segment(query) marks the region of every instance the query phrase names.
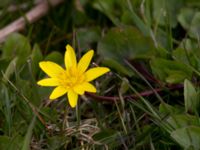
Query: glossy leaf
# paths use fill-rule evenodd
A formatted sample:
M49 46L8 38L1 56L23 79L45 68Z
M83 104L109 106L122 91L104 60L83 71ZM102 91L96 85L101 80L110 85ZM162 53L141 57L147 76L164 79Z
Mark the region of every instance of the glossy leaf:
M64 63L63 62L63 55L59 52L55 51L53 52L52 52L46 56L44 60L46 61L50 61L60 64Z
M196 150L200 149L200 127L196 126L189 126L187 127L178 129L172 132L171 135L184 149L189 149L194 148L192 149Z
M159 79L160 79L169 83L179 83L184 81L185 78L190 79L192 76L192 72L191 68L184 64L177 61L169 60L158 58L156 59L152 59L150 63L152 70L155 75L159 77Z
M182 6L183 6L184 2L184 0L180 0L176 1L172 0L153 0L153 14L154 18L156 21L157 22L161 25L167 25L165 24L170 23L171 26L174 27L177 25L177 20L176 15L173 14L177 14Z
M124 62L125 60L142 59L148 59L155 55L155 48L153 43L151 39L143 36L141 32L140 32L135 28L131 27L127 27L125 28L114 28L109 31L102 39L98 44L98 51L102 58L107 61L112 61L113 63L111 64L119 64L125 66L126 66ZM115 69L119 69L113 65L112 67L115 67ZM106 64L109 66L109 63ZM128 69L124 69L122 70L126 70Z
M39 71L39 67L38 62L39 64L40 60L41 62L43 57L41 51L38 45L36 44L35 44L32 51L31 57L32 61L32 65L33 73L37 73Z
M194 86L193 85L190 81L186 79L184 82L184 94L185 108L186 112L192 112L194 113L198 111L200 104L199 94L197 92Z
M26 37L22 35L17 33L14 33L10 35L7 39L3 47L2 54L3 54L2 57L5 58L13 58L17 57L19 58L18 63L20 64L24 63L28 56L30 55L31 51L31 47L29 41Z
M193 125L198 126L199 124L200 119L198 117L191 115L181 113L177 114L173 113L175 114L170 114L172 115L168 118L167 119L167 123L170 124L171 128L172 126L174 130L175 129L186 127L191 126Z

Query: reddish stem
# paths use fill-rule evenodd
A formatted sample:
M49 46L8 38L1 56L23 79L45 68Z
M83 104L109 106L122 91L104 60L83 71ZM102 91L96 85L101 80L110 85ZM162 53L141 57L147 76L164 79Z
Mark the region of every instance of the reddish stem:
M142 96L147 97L145 96L150 96L154 94L156 93L154 92L160 93L165 90L175 90L182 89L183 87L183 85L181 84L177 84L175 85L171 85L165 88L156 88L153 90L149 90L141 92L140 92L138 96L138 94L127 95L123 96L124 99L127 100L125 99L129 99L131 98L135 100L139 98L139 95ZM97 100L106 101L111 101L111 102L116 100L120 100L120 97L116 96L101 96L91 93L86 92L85 95L89 97L93 98Z

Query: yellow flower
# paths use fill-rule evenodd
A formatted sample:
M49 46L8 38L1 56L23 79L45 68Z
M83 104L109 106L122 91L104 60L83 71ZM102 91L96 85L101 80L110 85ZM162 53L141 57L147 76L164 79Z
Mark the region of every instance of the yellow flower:
M96 88L90 83L89 82L106 73L109 72L109 68L103 67L97 67L87 70L88 67L93 56L94 52L93 50L88 51L80 60L77 64L77 62L75 53L73 48L69 45L67 45L66 48L65 56L64 60L66 69L63 69L62 67L55 63L50 61L43 61L39 63L40 68L47 74L50 78L43 79L37 82L38 85L45 86L56 86L56 87L51 94L49 98L53 100L67 93L68 99L71 106L71 107L75 107L77 105L78 95L83 95L85 91L86 92L96 92Z

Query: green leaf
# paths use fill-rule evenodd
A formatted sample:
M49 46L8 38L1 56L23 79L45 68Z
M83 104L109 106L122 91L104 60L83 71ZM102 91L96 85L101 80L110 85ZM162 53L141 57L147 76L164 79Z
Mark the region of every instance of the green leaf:
M194 113L198 111L200 105L199 96L199 95L196 90L192 83L190 81L186 79L184 82L184 94L185 108L186 112L190 112Z
M15 137L1 136L0 137L0 149L5 150L21 150L22 140L22 136L21 136L18 134L19 135L15 135Z
M196 66L197 63L194 57L194 55L195 55L193 50L186 50L181 48L177 48L177 49L173 51L172 55L173 55L175 60L182 62L185 64L192 65L192 66Z
M139 16L138 14L137 16L136 10L133 9L137 2L139 7L140 3L139 2L131 1L126 1L118 0L120 1L112 0L95 0L93 4L93 7L98 10L105 14L116 26L121 27L123 24L134 25L143 33L143 35L149 36L150 34L150 29Z
M183 81L186 77L185 74L184 76L182 71L168 71L171 73L167 76L169 77L166 77L165 81L166 79L166 82L171 83L178 83Z
M185 78L190 79L192 76L192 72L191 68L184 64L177 61L163 59L161 58L155 58L157 59L152 59L150 63L152 70L155 75L159 77L159 79L163 80L169 83L179 83L184 81Z
M149 36L150 36L150 23L152 22L145 22L149 25L148 26L144 23L143 19L140 18L139 15L137 15L135 10L133 8L134 4L131 4L131 1L130 4L127 0L127 3L121 2L121 5L124 6L123 15L121 17L122 22L130 25L130 24L135 26L144 34L142 35Z
M17 64L22 65L20 64L24 64L24 63L29 55L30 55L31 51L31 47L29 43L29 41L26 37L22 35L17 33L14 33L12 34L7 38L2 50L2 57L5 58L13 58L18 57L18 59Z
M194 53L197 53L199 56L200 52L199 54L199 49L198 48L199 48L198 42L190 38L185 38L181 43L179 48L182 49L187 50L190 54L190 50L192 52L194 50L198 49L198 50Z
M24 140L23 147L22 145L22 150L29 150L30 148L31 139L33 130L35 123L36 119L36 115L35 114L29 126L26 134Z
M54 51L52 52L46 56L44 60L48 61L46 60L50 61L60 64L61 64L65 63L63 61L63 55L60 53L56 51Z
M36 43L33 48L31 56L32 62L32 70L34 71L32 71L35 75L39 70L39 65L38 65L41 60L42 62L43 56L39 47Z
M114 69L119 72L125 75L131 76L135 74L134 73L130 68L126 67L122 64L121 64L113 59L109 59L108 58L104 59L103 63L105 66L109 66L110 68Z
M178 13L180 9L183 5L184 4L184 0L180 0L176 1L172 0L153 0L153 14L154 18L160 25L164 25L169 22L172 27L175 27L177 24L177 20L176 15L173 14L178 14Z
M184 8L184 10L183 8L178 16L178 19L180 23L188 32L189 36L194 38L198 39L200 35L200 12L196 11L195 9L189 8Z
M90 28L82 28L77 31L77 38L79 42L79 46L81 49L82 50L89 50L89 49L91 45L92 44L96 43L100 39L101 31L99 27L94 27Z
M135 28L131 27L127 27L125 28L112 28L102 39L98 44L98 51L101 56L104 60L111 61L112 61L112 64L119 64L125 66L126 66L124 62L125 60L142 59L148 59L154 56L155 54L155 48L153 43L151 39L143 36L141 32L140 32ZM118 69L117 67L114 69ZM125 70L127 69L122 69Z
M160 58L164 58L165 59L170 58L170 54L167 50L162 47L157 47L156 50L156 56Z
M18 57L16 57L12 60L11 60L7 68L6 68L4 76L8 79L10 78L10 77L14 72L16 68L17 60L18 62Z
M199 150L200 148L200 127L196 126L188 126L190 127L181 128L176 130L171 133L172 138L173 138L185 149L191 149L193 148L195 150Z
M159 107L159 111L162 113L167 114L179 114L183 112L184 112L181 107L177 105L178 106L173 106L166 103L161 103Z
M112 0L106 1L108 0L95 0L93 3L93 7L98 10L105 14L116 26L120 26L120 20L118 19L119 17L122 13L122 6L120 5L120 1ZM118 7L118 9L114 9L117 7Z
M12 33L14 34L9 35L7 39L6 40L5 44L3 45L2 52L2 58L5 59L9 59L11 60L8 66L5 71L5 75L9 80L9 77L13 74L15 70L20 70L25 63L31 52L31 47L28 39L22 35L17 33Z
M192 21L195 14L195 10L191 8L182 8L177 18L178 18L179 23L187 30L189 29Z
M173 51L172 54L174 59L178 61L193 67L195 69L199 71L200 71L200 53L198 43L197 41L187 38L188 39L185 39L181 42L180 47Z
M122 81L121 85L119 90L121 94L125 94L128 90L130 86L129 84L129 80L127 78L123 78Z
M168 118L167 119L167 123L171 125L171 128L172 126L174 130L175 129L191 126L192 125L199 126L199 123L200 119L198 117L186 114L179 114L175 115L173 114Z
M190 30L189 29L189 34L190 36L195 38L198 39L200 35L200 12L199 12L195 13L195 14L191 23Z
M4 73L10 63L11 59L5 58L4 59L0 59L0 68L1 72L3 71ZM2 72L1 74L0 72L0 78L2 76Z

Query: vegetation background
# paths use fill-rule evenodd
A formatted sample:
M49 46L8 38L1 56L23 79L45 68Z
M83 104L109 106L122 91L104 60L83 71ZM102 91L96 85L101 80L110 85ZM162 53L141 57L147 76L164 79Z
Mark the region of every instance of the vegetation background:
M0 34L2 30L17 18L23 17L26 24L20 33L13 33L4 39L0 39L0 150L49 150L80 149L84 150L93 149L105 149L162 150L180 149L189 150L200 150L200 87L200 0L194 0L67 0L63 0L61 4L56 7L50 6L49 12L42 18L37 20L33 23L26 18L26 12L35 7L46 0L37 1L33 0L1 0L0 7ZM36 82L46 76L39 68L38 63L43 60L51 60L63 66L63 56L66 44L70 44L75 48L79 58L89 49L95 49L95 55L92 66L100 65L109 67L112 71L94 82L98 90L97 94L88 93L80 98L78 106L74 109L70 108L66 96L50 103L48 98L53 88L39 87Z

